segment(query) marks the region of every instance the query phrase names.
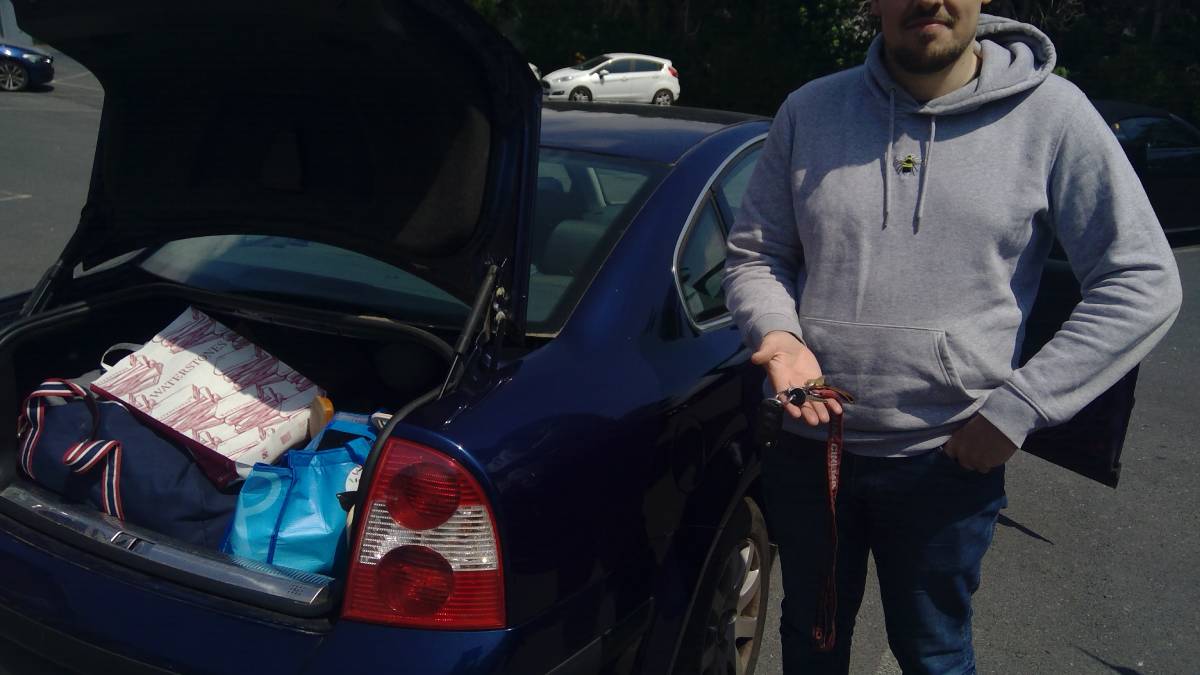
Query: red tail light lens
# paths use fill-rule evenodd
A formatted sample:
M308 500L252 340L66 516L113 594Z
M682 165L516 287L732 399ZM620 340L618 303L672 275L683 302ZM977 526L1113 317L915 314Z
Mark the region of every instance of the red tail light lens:
M672 77L678 78L678 71L672 66L668 66L668 70Z
M382 577L388 605L397 612L412 616L431 616L445 605L454 588L454 573L449 563L440 554L426 547L414 546L404 546L388 552L378 563L378 574Z
M391 482L387 505L389 513L399 524L414 530L429 530L441 525L451 518L459 507L461 496L458 477L451 469L429 462L406 466Z
M384 446L368 491L365 513L357 514L355 532L342 615L345 619L421 628L480 629L504 628L503 580L498 533L493 514L480 485L468 471L452 459L432 449L400 439L389 439Z

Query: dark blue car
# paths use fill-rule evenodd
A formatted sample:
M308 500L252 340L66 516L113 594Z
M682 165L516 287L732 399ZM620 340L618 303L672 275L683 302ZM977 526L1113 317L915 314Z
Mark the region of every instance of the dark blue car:
M519 54L463 5L440 0L366 3L207 3L192 9L158 3L16 2L21 26L85 64L103 83L106 95L91 186L76 234L37 288L0 306L0 426L14 429L19 399L43 378L84 373L111 343L146 340L188 305L199 306L321 385L341 410L395 410L394 421L373 450L353 505L348 562L330 578L275 568L187 545L43 491L17 469L14 438L0 444L0 636L40 657L82 672L293 673L442 673L751 672L765 621L770 550L757 496L758 454L749 433L761 382L721 301L724 242L769 123L746 115L647 106L540 109L541 93ZM254 82L221 73L256 70Z
M53 57L40 51L7 43L0 42L0 91L20 91L32 86L44 85L54 79Z

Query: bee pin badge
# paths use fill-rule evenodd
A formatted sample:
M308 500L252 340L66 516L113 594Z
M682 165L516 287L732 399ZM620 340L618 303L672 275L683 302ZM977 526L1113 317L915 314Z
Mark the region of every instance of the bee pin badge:
M918 171L922 162L918 158L911 154L907 154L902 158L895 158L893 162L896 172L901 175L915 175Z

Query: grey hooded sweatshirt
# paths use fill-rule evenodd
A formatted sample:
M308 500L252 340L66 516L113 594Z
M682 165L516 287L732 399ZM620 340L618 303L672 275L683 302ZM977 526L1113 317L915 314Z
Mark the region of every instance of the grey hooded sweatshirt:
M983 62L978 77L957 91L922 104L891 80L884 64L881 36L872 43L865 65L810 82L792 94L778 112L729 239L725 287L728 306L752 349L772 330L792 331L812 350L829 382L852 392L859 401L845 412L847 450L863 455L903 457L937 447L974 414L982 415L1019 446L1034 429L1066 421L1143 359L1168 329L1181 304L1181 288L1173 255L1139 181L1110 130L1077 87L1052 74L1056 52L1047 37L1032 26L986 15L980 18L975 47ZM1018 369L1019 349L1045 261L1056 234L1082 286L1082 299L1064 326L1038 354ZM825 430L789 420L789 431L823 439Z

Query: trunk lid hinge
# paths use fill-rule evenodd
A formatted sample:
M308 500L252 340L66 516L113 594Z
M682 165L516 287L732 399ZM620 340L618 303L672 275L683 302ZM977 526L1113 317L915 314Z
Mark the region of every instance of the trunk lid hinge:
M460 374L464 358L482 343L495 344L502 337L509 322L508 312L509 294L505 288L497 285L500 273L506 261L498 263L489 262L484 278L463 328L453 348L453 359L437 398L441 398L452 388Z

